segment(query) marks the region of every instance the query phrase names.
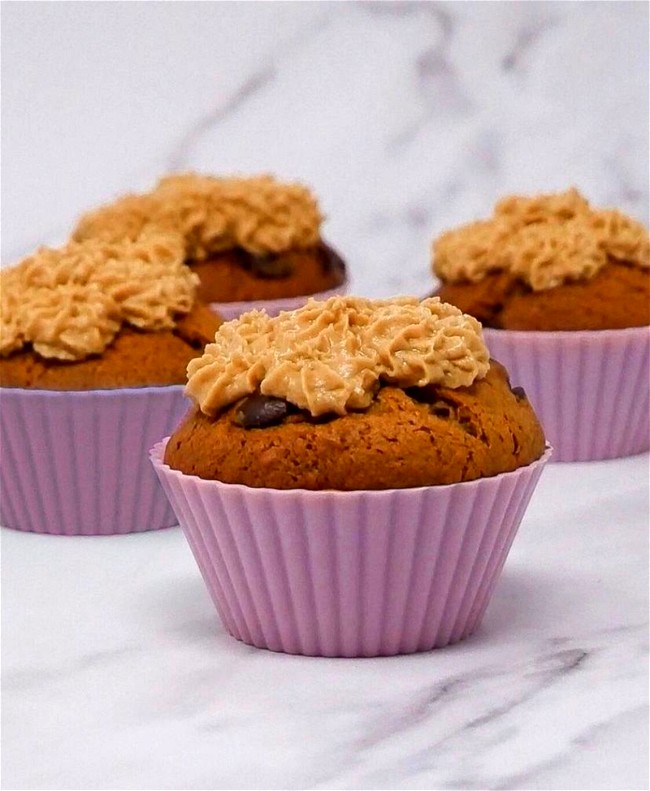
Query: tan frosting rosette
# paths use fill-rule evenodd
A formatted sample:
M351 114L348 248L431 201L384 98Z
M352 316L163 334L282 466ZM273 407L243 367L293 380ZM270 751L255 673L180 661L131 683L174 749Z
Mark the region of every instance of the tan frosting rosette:
M565 192L531 197L510 196L497 202L492 218L467 224L443 234L432 243L434 273L446 282L479 281L492 271L508 271L537 291L549 289L569 281L591 278L611 259L634 266L650 267L650 242L647 229L639 222L617 211L594 209L575 188Z
M42 248L16 266L0 271L0 355L5 356L29 344L41 357L73 361L103 352L125 323L149 331L174 328L176 315L190 312L199 278L184 264L184 246L181 238L174 234L143 235L136 241L108 242L97 240L70 243L60 249Z
M111 241L136 238L144 231L151 228L178 233L184 239L186 258L201 261L214 253L239 247L253 254L275 253L313 246L319 241L322 218L315 198L308 189L299 184L283 183L268 175L245 178L221 178L191 174L177 174L161 179L153 191L140 195L127 195L108 205L83 216L73 234L76 240L99 238Z
M410 297L376 300L353 297L333 297L321 303L311 298L303 308L270 318L264 311L251 311L217 329L214 343L207 345L203 355L189 362L187 391L205 414L213 415L233 402L258 390L265 395L281 398L316 416L331 413L342 415L350 410L368 408L379 384L384 383L406 388L436 384L452 388L467 386L485 375L489 367L489 355L482 338L481 326L474 318L435 297L420 301Z

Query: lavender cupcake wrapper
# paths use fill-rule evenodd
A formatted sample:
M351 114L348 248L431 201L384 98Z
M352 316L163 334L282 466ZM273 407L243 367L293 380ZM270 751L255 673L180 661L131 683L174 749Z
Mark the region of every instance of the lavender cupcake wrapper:
M210 303L210 308L217 313L226 321L238 318L243 313L253 310L266 310L269 316L276 316L282 311L288 311L295 310L301 307L311 298L322 301L334 296L346 294L349 286L349 280L346 275L345 280L339 285L334 288L312 294L268 300L258 300L234 302L216 302Z
M293 654L348 657L405 654L444 646L469 636L479 626L522 518L551 449L539 460L513 472L456 485L394 490L353 492L255 489L181 474L163 463L165 440L151 450L151 461L172 504L224 626L232 636L250 645Z
M632 455L650 450L650 326L617 330L566 332L532 332L484 329L484 338L492 356L507 367L512 385L523 386L541 422L548 440L554 447L553 461L578 461L601 460Z
M177 520L149 463L146 451L157 439L174 429L189 405L180 386L84 391L50 391L0 388L0 521L3 526L25 531L58 535L111 535L165 528L177 524Z

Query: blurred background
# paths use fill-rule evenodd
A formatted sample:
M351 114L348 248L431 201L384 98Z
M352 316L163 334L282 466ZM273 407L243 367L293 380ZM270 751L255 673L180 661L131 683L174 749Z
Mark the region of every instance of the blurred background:
M282 178L303 181L315 189L327 218L323 235L348 258L356 292L372 296L411 292L423 294L432 288L429 258L430 240L447 227L486 215L496 199L506 193L560 190L575 184L595 204L618 206L648 222L648 4L644 2L244 2L4 2L2 3L2 263L11 264L42 243L63 243L80 213L123 192L148 189L166 171L198 170L217 174L273 172Z

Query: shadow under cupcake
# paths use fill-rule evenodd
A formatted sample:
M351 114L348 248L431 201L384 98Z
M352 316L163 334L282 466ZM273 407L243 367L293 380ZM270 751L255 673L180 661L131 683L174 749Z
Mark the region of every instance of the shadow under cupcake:
M0 522L6 527L33 532L66 535L107 535L157 529L178 523L146 458L146 448L175 426L187 408L182 386L188 362L204 347L221 322L209 309L196 301L197 278L183 263L183 242L174 235L144 235L136 242L109 243L98 241L71 243L60 249L43 248L16 266L0 272L1 325L0 344L0 484Z
M470 223L442 234L433 244L433 270L443 283L434 293L480 320L490 352L505 364L514 380L524 387L554 448L555 461L587 461L632 455L650 449L650 264L648 231L643 225L618 211L594 209L574 188L564 193L529 198L513 196L498 202L491 219Z
M219 178L194 174L163 177L152 192L139 195L129 195L82 217L74 233L76 239L99 238L110 239L135 238L149 227L179 233L186 242L186 262L199 277L199 298L213 307L224 319L231 319L250 309L263 308L271 315L301 306L310 295L322 299L345 292L347 285L346 267L341 257L321 237L322 216L313 193L301 185L281 182L269 176L230 178Z
M189 365L187 393L197 403L171 437L153 447L150 457L177 515L225 628L239 640L276 651L320 656L377 656L421 651L450 644L470 635L481 621L523 515L548 456L542 431L526 396L511 386L503 366L489 359L478 322L436 299L370 300L338 296L274 318L252 312L222 326L203 354Z

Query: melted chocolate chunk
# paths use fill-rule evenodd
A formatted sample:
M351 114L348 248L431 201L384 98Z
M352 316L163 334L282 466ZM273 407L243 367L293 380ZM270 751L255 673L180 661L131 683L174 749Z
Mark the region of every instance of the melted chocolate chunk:
M511 391L515 396L519 400L523 400L527 399L527 395L523 387L519 386L511 387Z
M276 425L282 422L290 412L291 407L289 403L282 399L263 395L258 393L247 397L239 404L235 412L234 423L247 429L252 428L262 428Z
M431 385L427 385L422 387L412 387L405 390L406 393L409 397L418 402L430 405L434 403L438 400L438 395L435 387Z
M441 397L435 385L425 385L427 386L409 388L405 391L410 397L420 403L426 404L432 414L443 419L455 418L456 414L457 405L454 401Z
M289 276L293 271L294 267L289 259L282 255L266 254L268 255L249 255L248 267L257 276L263 278L280 278Z
M449 403L442 401L438 401L430 405L430 409L431 413L438 417L446 419L452 416L453 411L452 407Z

